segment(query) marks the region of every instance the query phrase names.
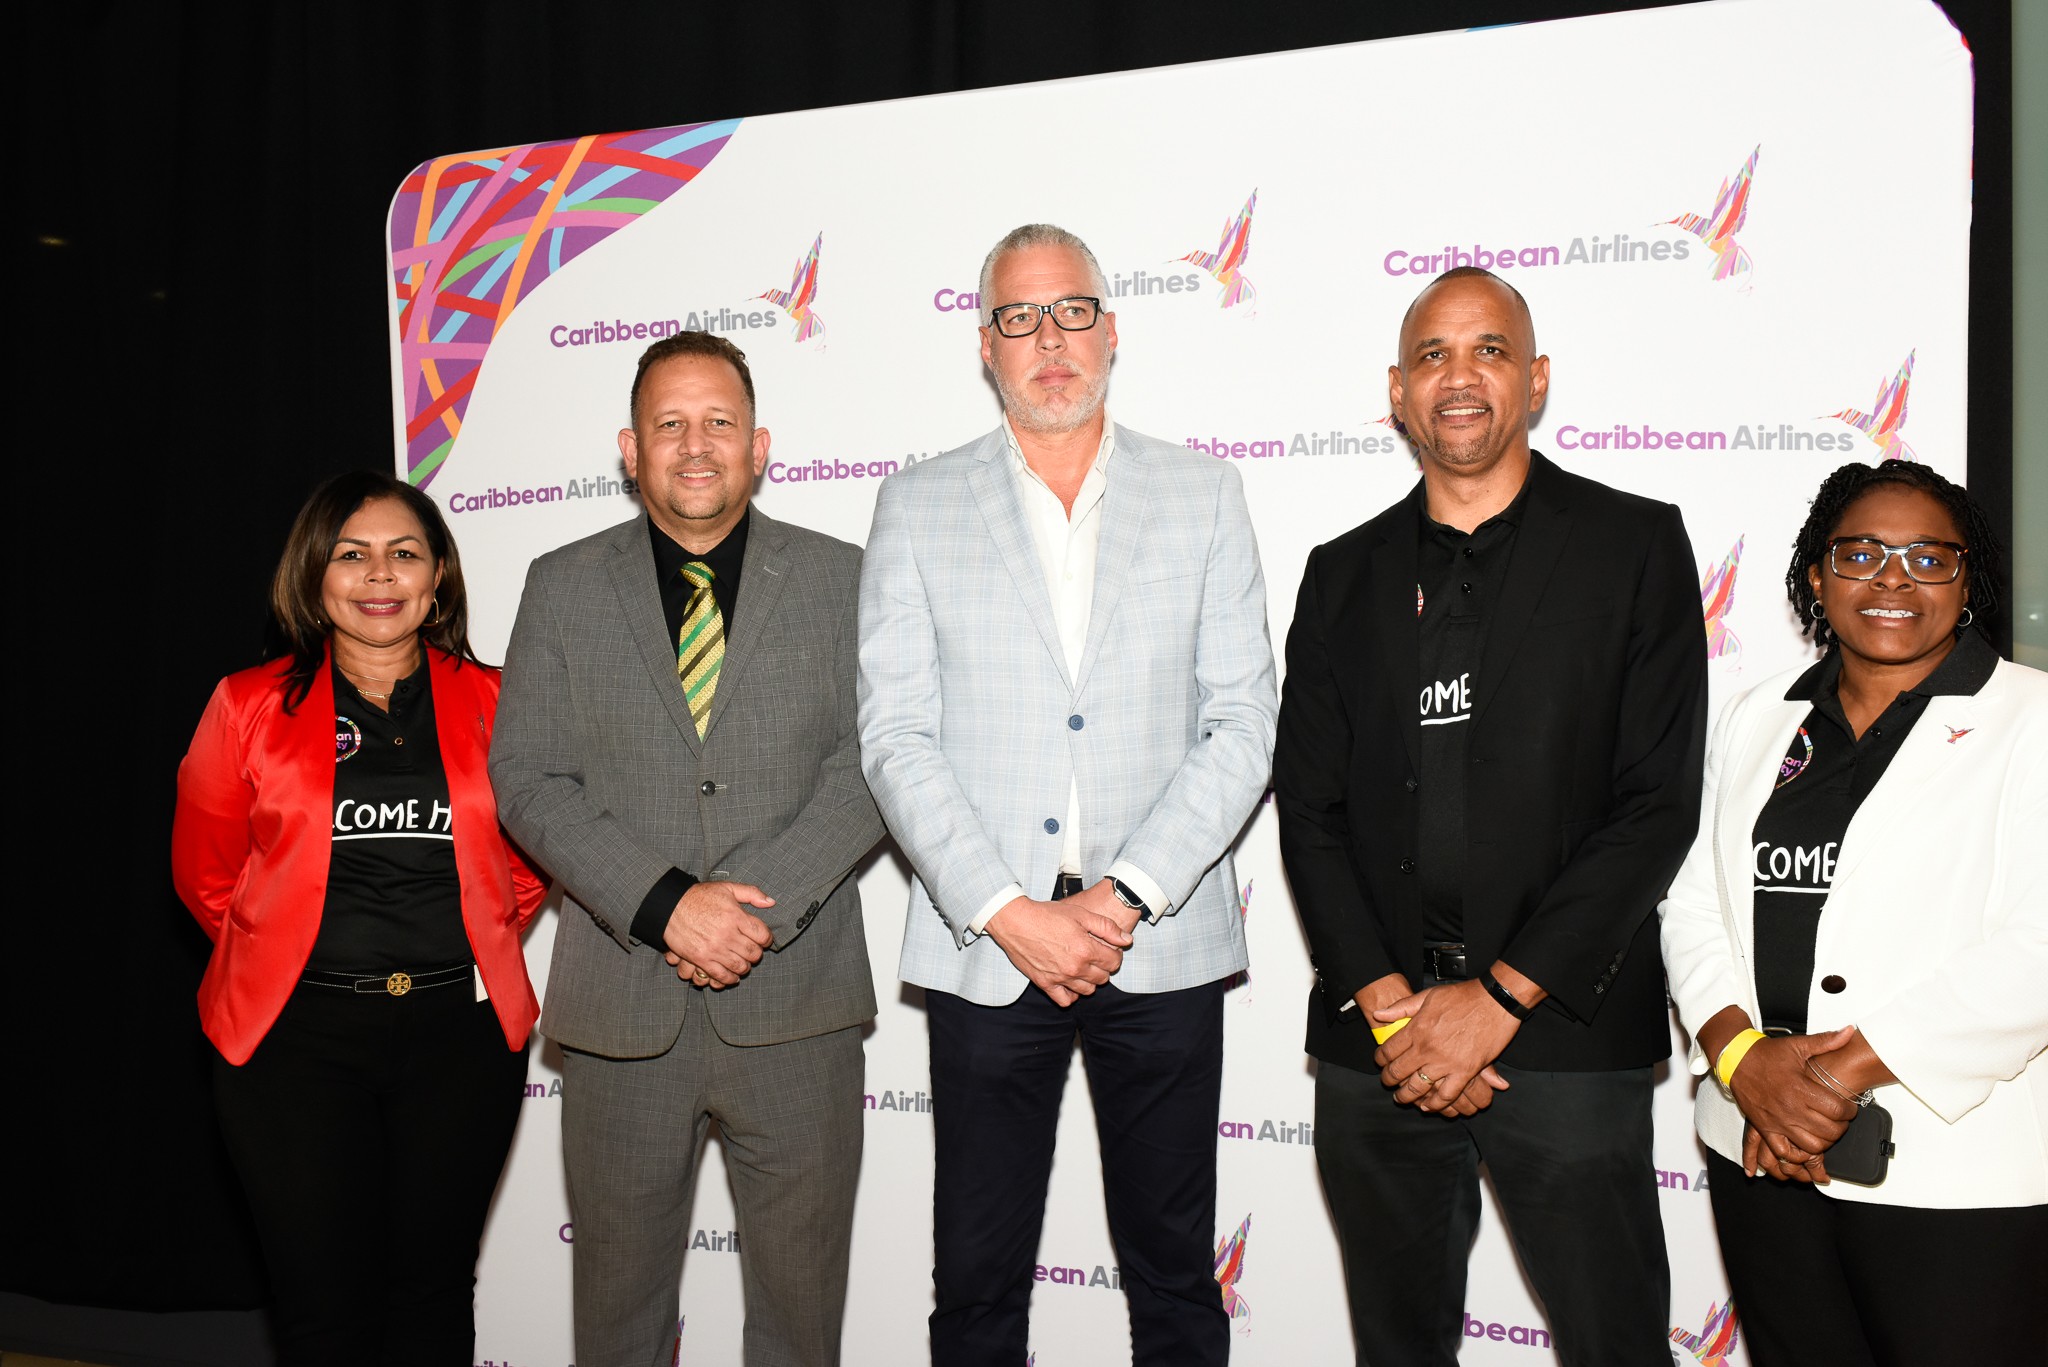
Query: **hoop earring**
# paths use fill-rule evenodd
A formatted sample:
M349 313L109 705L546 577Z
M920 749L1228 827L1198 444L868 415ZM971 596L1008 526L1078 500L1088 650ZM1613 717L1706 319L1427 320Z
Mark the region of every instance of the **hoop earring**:
M1959 634L1971 626L1975 619L1974 611L1966 603L1956 629Z
M1819 622L1825 620L1825 613L1823 605L1820 601L1816 600L1809 607L1808 614L1813 621Z
M437 627L445 620L444 612L438 601L437 593L433 598L434 610L434 616L423 624L427 628Z

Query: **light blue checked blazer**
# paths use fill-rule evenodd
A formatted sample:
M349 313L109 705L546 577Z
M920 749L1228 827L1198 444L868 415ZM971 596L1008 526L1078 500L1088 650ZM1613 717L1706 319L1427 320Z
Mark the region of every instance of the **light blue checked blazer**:
M881 487L863 566L859 610L859 716L863 769L888 825L915 869L899 973L905 980L991 1006L1014 1002L1028 983L992 938L971 934L966 925L994 893L1013 880L1035 898L1048 895L1058 871L1070 785L1078 781L1085 876L1091 883L1124 858L1157 881L1172 903L1167 916L1139 927L1114 983L1126 991L1157 992L1201 985L1248 965L1229 849L1269 783L1277 703L1262 572L1240 477L1230 464L1118 427L1107 479L1089 629L1078 671L1069 677L1033 536L1023 515L1003 431L890 476Z

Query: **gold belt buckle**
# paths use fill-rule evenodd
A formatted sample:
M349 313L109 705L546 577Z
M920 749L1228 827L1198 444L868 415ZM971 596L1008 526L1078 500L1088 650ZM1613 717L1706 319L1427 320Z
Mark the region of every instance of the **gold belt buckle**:
M406 995L412 988L412 980L409 974L402 972L394 972L387 979L385 985L387 992L394 997Z

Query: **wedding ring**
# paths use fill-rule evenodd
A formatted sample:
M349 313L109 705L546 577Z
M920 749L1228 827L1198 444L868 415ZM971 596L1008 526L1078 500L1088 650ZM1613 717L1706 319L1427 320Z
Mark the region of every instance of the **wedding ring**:
M1418 1069L1415 1076L1420 1078L1427 1087L1434 1088L1435 1082L1426 1073Z

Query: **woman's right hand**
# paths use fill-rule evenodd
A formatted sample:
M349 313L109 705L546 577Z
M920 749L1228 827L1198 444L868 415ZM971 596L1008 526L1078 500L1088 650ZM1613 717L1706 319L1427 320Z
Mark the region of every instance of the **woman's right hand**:
M1763 1169L1788 1180L1826 1181L1824 1164L1817 1161L1840 1137L1856 1114L1856 1103L1829 1090L1806 1067L1807 1057L1837 1048L1854 1030L1847 1027L1828 1036L1779 1036L1758 1041L1735 1068L1730 1087L1737 1105L1761 1145L1776 1162ZM1748 1134L1744 1146L1744 1171L1755 1173Z

